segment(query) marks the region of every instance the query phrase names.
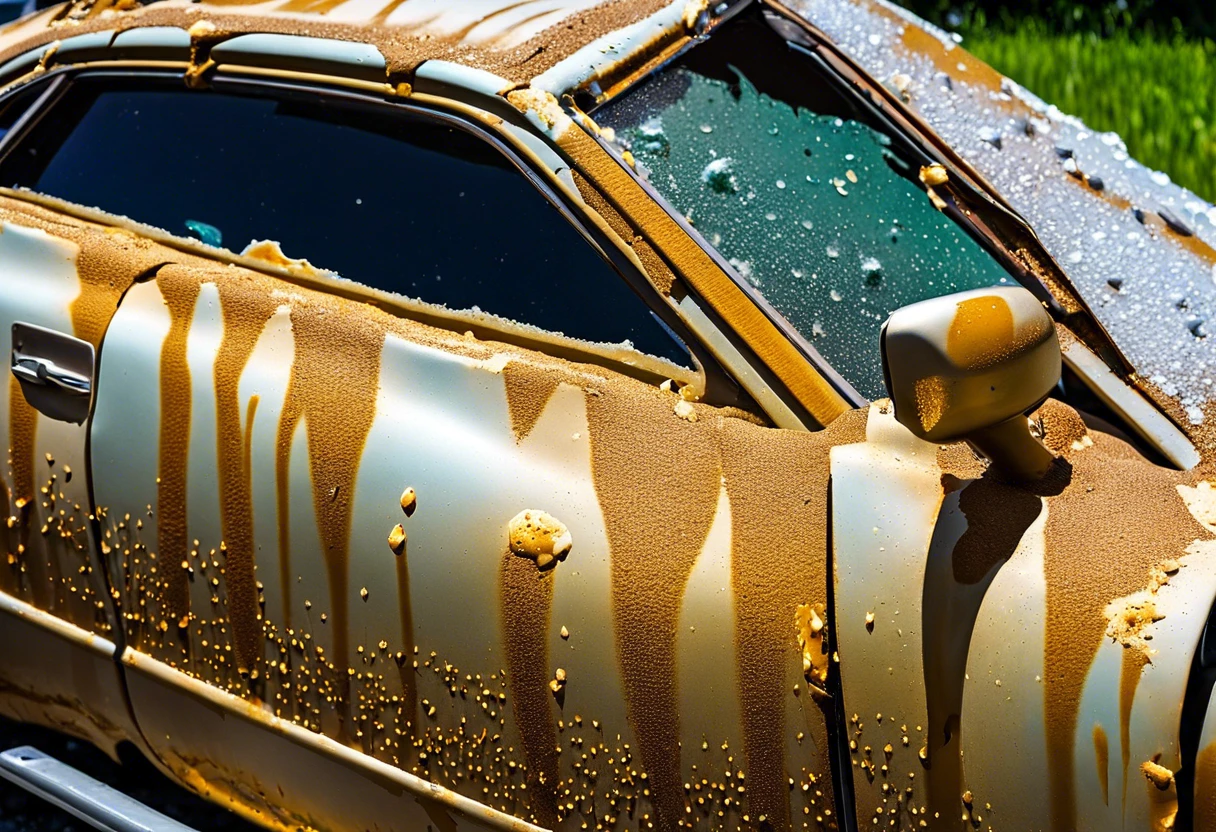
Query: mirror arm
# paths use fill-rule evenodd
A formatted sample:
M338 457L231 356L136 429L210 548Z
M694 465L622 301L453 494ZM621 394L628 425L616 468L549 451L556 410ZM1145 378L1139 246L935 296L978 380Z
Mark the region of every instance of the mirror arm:
M991 460L994 465L1007 474L1021 481L1032 481L1040 479L1047 474L1055 459L1051 451L1032 435L1025 416L1019 415L1005 421L970 433L965 437L978 451Z

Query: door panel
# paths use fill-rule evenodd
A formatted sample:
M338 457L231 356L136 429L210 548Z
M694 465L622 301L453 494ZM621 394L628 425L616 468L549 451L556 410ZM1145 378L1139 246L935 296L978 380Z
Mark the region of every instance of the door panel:
M0 350L7 380L0 384L0 431L7 439L9 454L3 473L0 501L6 522L0 528L6 558L0 565L0 591L13 602L2 605L6 631L0 642L0 712L66 729L111 750L120 739L135 739L113 657L116 620L104 570L93 541L86 457L87 427L49 418L29 407L19 385L8 369L12 324L18 320L82 339L97 347L123 290L165 250L125 233L79 221L17 199L0 197ZM24 603L50 616L21 613ZM22 625L8 619L13 616L25 618Z
M5 532L10 562L0 569L6 592L85 628L107 632L104 583L96 573L83 576L77 571L89 558L88 499L84 476L59 484L71 474L84 472L84 427L47 418L28 405L16 379L6 371L7 382L0 386L0 412L5 413L10 447L10 468L6 481L5 515L12 518ZM73 334L71 307L82 291L77 269L80 245L36 228L7 223L0 232L0 306L4 319L0 323L0 347L7 366L11 345L12 322L21 321ZM40 532L48 521L56 524L61 501L70 509L81 503L84 513L74 511L54 535Z
M124 599L143 611L126 624L136 717L162 760L184 780L291 824L303 807L316 826L410 828L408 816L375 801L354 807L353 791L282 762L251 765L242 741L220 742L226 732L269 731L304 756L362 751L366 777L463 822L457 794L486 805L477 822L503 826L514 816L546 826L649 820L667 828L689 816L710 829L762 814L780 826L833 824L822 699L811 695L803 663L827 666L825 638L799 626L799 606L825 613L827 450L864 435L864 411L816 435L763 428L741 413L696 404L687 419L676 395L606 370L439 330L243 268L169 265L127 293L105 345L92 438L94 484L115 548L140 553L122 562ZM524 510L547 512L570 531L574 547L549 570L509 548L508 523ZM154 553L168 528L187 544L184 560ZM219 705L214 717L164 698L185 696ZM142 530L114 521L150 504ZM135 444L161 449L134 464L124 457ZM407 486L417 493L416 511L407 517L399 502ZM400 523L407 537L395 554L388 535Z

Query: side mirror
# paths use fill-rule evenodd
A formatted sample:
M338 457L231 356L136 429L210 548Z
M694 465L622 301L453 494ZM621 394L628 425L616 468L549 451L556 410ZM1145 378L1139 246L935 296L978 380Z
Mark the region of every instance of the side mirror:
M1044 401L1061 376L1061 350L1052 320L1038 300L1022 287L997 287L964 292L923 301L894 311L881 330L881 350L886 386L894 405L896 419L922 439L939 443L966 440L1008 474L1023 480L1035 480L1046 474L1055 457L1031 432L1024 415Z

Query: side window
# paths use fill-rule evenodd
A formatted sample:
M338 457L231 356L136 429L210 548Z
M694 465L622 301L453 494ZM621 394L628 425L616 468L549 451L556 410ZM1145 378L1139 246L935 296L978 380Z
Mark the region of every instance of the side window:
M31 83L0 101L0 140L4 137L14 126L21 117L47 89L47 84Z
M689 354L605 259L495 146L465 130L397 108L358 106L318 95L275 98L86 78L78 79L43 119L0 161L0 185L24 187L238 251L253 240L276 239L286 253L372 287L456 309L474 309L583 340L617 344L628 340L635 349L689 366Z
M872 399L885 395L879 351L879 330L886 317L897 308L930 297L1012 281L1001 265L947 216L936 210L917 179L919 164L904 157L888 136L868 125L866 113L823 81L810 58L789 47L758 14L744 13L640 87L594 112L597 123L614 129L619 142L632 151L641 172L762 297L794 326L860 393Z

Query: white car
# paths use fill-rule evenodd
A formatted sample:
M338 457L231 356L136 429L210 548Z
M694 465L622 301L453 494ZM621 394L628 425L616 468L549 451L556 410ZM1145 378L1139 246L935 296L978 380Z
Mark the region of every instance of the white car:
M1216 652L1204 637L1216 592L1214 343L1216 210L1129 159L1117 137L1094 134L971 58L952 39L879 0L524 0L268 0L256 3L82 0L29 16L0 31L0 351L11 353L11 382L0 386L0 428L8 438L0 532L0 714L82 736L110 752L130 742L183 785L270 829L1052 829L1216 829L1216 717L1208 714Z

